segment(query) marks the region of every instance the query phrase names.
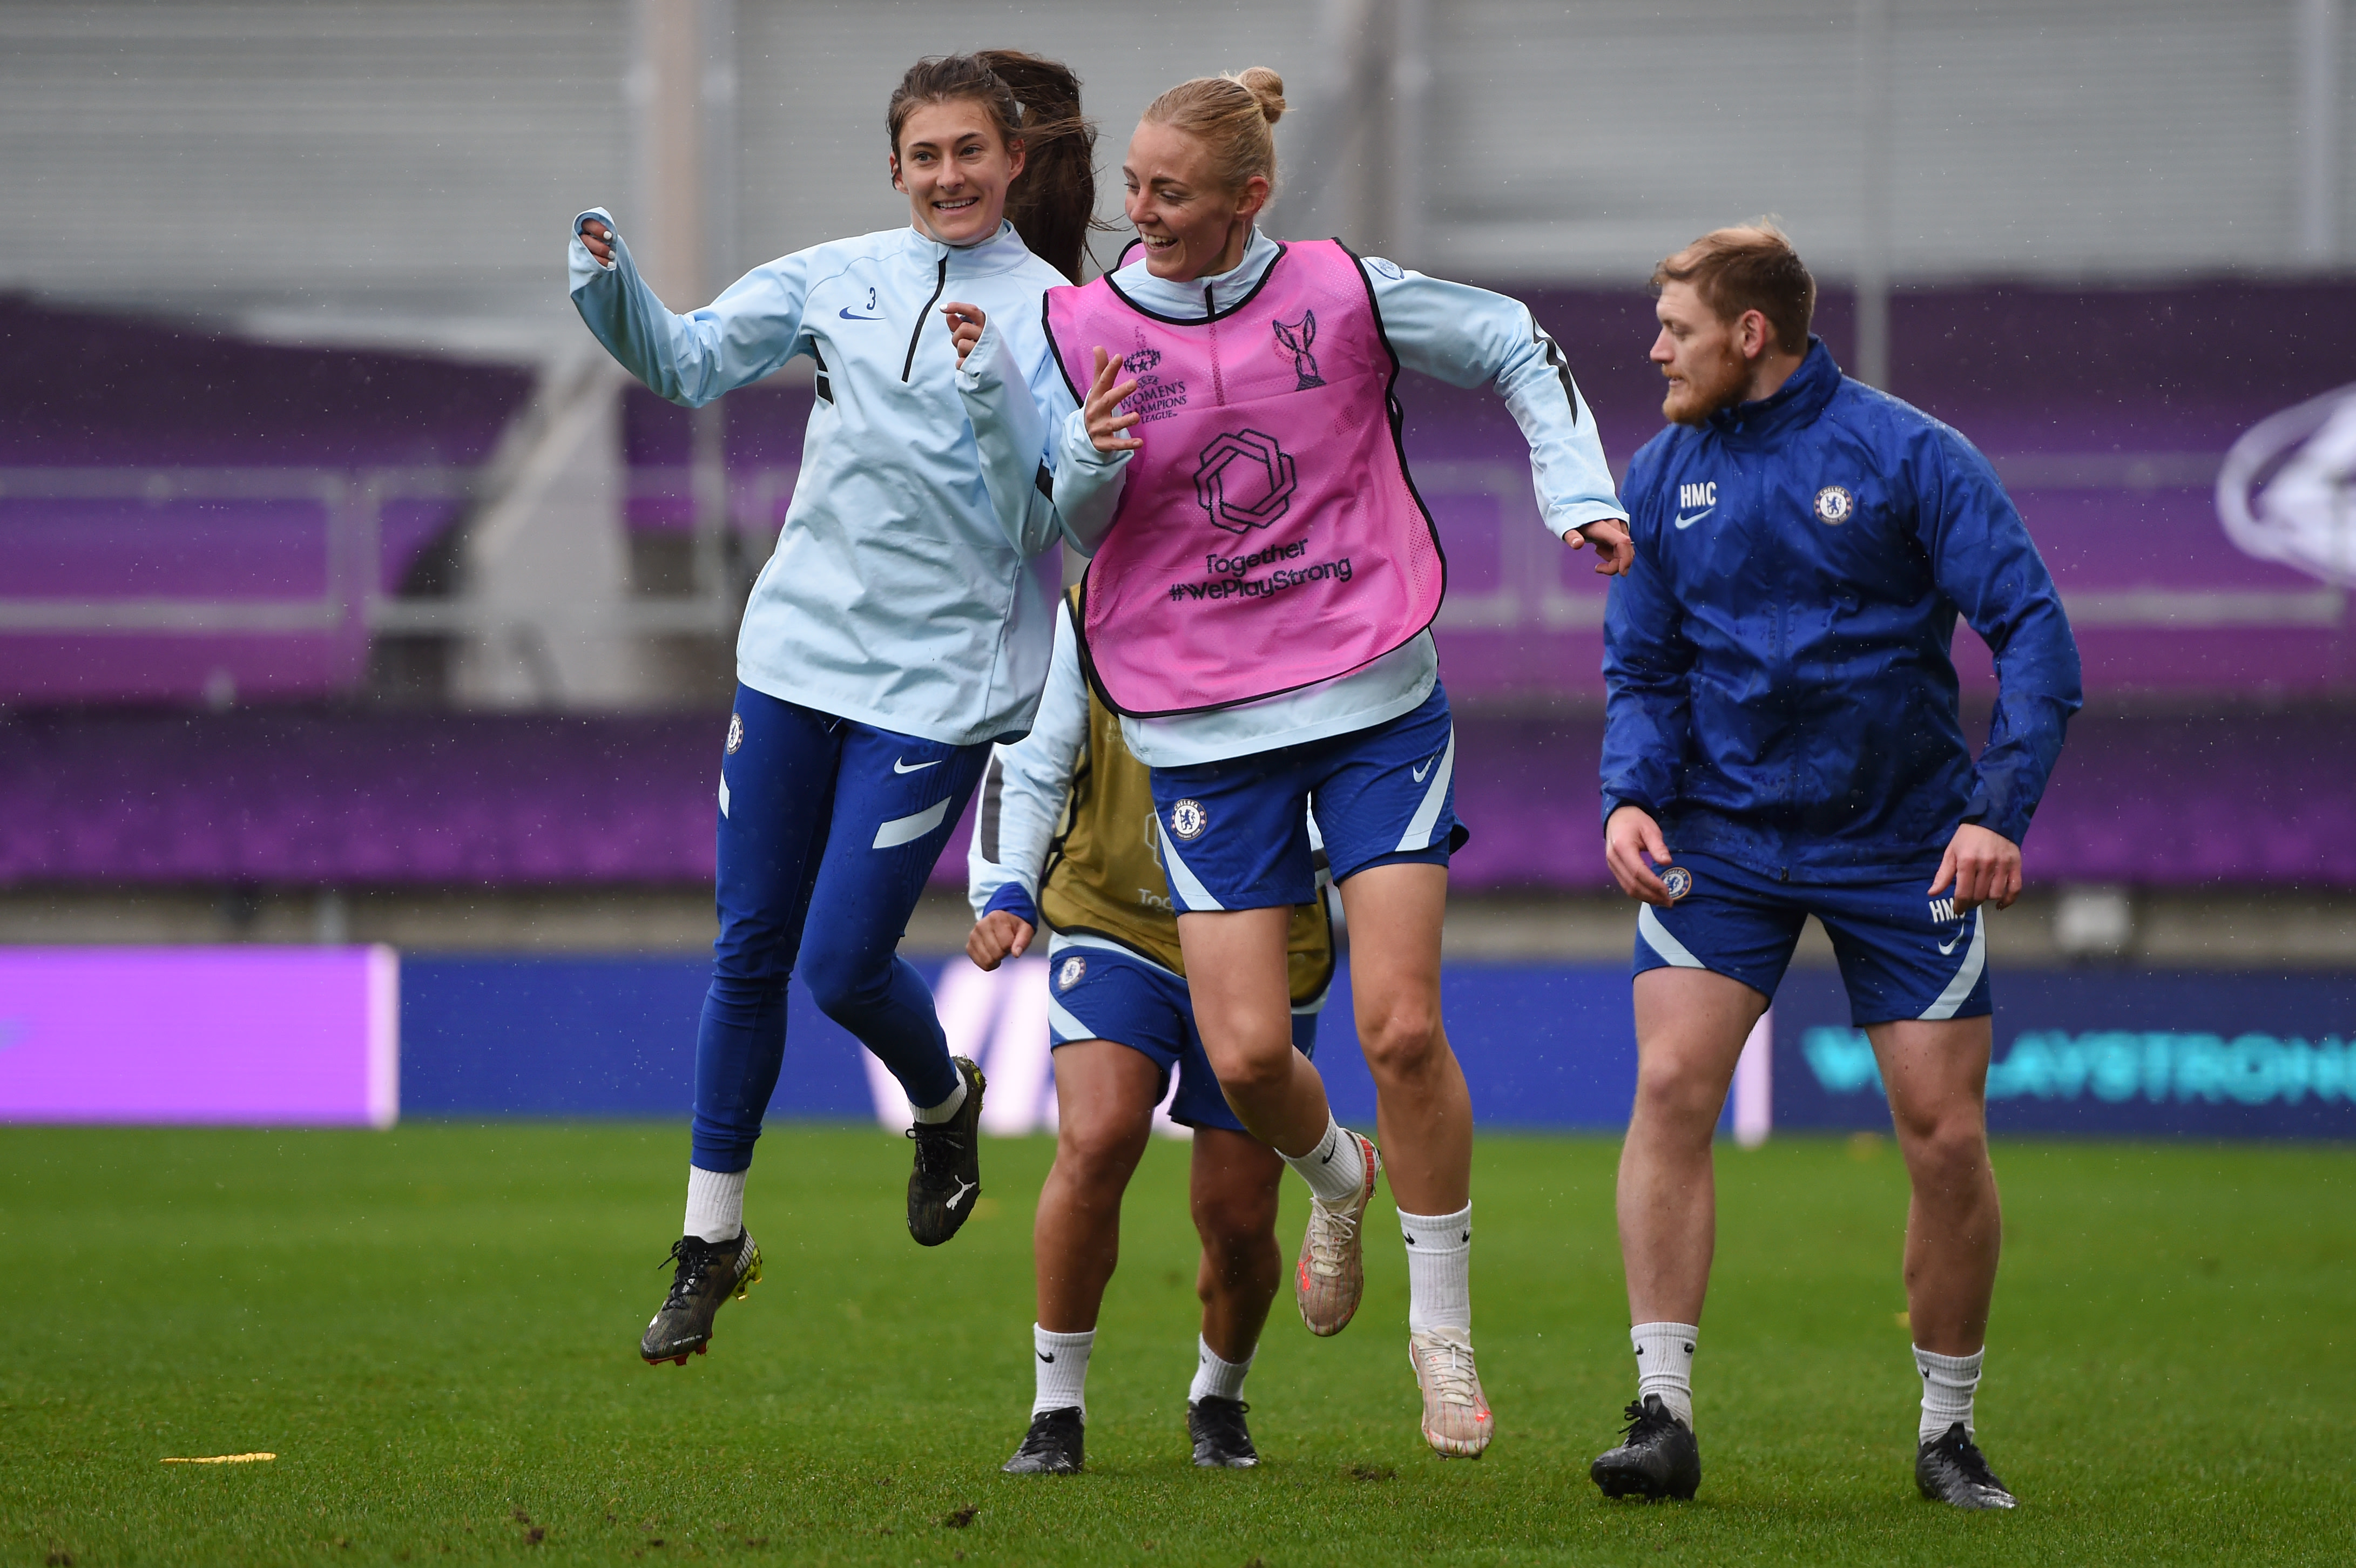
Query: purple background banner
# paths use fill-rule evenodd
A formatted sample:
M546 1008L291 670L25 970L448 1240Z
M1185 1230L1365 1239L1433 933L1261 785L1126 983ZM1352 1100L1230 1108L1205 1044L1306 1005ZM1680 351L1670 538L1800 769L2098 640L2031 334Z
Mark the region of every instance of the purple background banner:
M391 948L0 948L0 1122L391 1126L399 1111L399 965Z

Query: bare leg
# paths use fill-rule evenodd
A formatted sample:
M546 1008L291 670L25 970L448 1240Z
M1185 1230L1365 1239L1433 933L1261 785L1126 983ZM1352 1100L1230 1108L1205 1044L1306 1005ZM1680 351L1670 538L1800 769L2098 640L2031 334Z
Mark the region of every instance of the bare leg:
M2000 1204L1987 1143L1984 1095L1991 1047L1990 1018L1940 1021L1901 1020L1868 1028L1890 1100L1895 1131L1912 1183L1903 1261L1912 1342L1941 1355L1969 1356L1983 1348L2001 1245Z
M1255 1137L1279 1150L1300 1157L1315 1150L1331 1117L1323 1083L1314 1066L1293 1048L1285 936L1292 910L1288 906L1244 911L1181 913L1176 918L1196 1022L1210 1061L1231 1108Z
M1191 1200L1194 1219L1203 1247L1197 1290L1203 1304L1202 1336L1214 1353L1230 1363L1246 1361L1255 1350L1284 1270L1275 1232L1282 1161L1266 1144L1226 1128L1197 1128L1194 1137Z
M1705 970L1665 967L1644 971L1633 982L1639 1054L1638 1085L1618 1176L1617 1211L1632 1321L1699 1324L1715 1246L1715 1202L1712 1140L1743 1042L1768 1003L1764 996L1731 978Z
M1374 867L1340 883L1352 944L1352 983L1360 1046L1378 1092L1378 1130L1387 1171L1398 1206L1415 1215L1452 1214L1468 1203L1473 1118L1466 1082L1443 1030L1440 993L1440 928L1447 894L1447 869L1436 865L1403 864Z
M1151 1060L1136 1051L1103 1040L1063 1044L1054 1053L1059 1121L1056 1157L1042 1190L1033 1231L1039 1325L1052 1333L1083 1333L1096 1328L1103 1295L1118 1262L1121 1200L1148 1141L1160 1074Z

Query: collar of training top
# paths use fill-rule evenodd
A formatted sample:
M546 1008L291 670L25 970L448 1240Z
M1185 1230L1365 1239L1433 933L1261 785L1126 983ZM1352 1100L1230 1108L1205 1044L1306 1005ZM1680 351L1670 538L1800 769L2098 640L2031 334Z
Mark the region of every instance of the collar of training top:
M993 237L968 247L952 247L936 240L912 225L903 231L911 251L920 254L928 265L937 264L945 256L948 261L947 275L951 278L981 276L1003 272L1020 265L1032 255L1010 222L1003 221Z
M1765 441L1810 422L1823 411L1842 384L1843 373L1821 338L1812 334L1804 360L1776 392L1765 399L1744 402L1712 414L1708 422L1712 431L1723 438L1752 442Z
M1254 225L1241 258L1236 267L1218 274L1180 282L1165 280L1152 274L1143 258L1116 268L1111 282L1122 297L1150 312L1178 320L1198 319L1204 315L1206 290L1221 307L1245 294L1284 249Z

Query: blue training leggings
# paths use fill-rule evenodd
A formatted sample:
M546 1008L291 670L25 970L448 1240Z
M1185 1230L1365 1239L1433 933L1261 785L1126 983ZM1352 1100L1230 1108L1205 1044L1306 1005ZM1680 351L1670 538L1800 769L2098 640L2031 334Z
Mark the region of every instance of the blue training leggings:
M746 1169L784 1059L787 977L798 970L820 1008L861 1040L895 1076L915 1105L936 1105L954 1093L958 1083L927 986L895 951L925 882L984 769L990 745L956 746L905 736L786 702L739 685L720 793L716 892L720 929L698 1036L691 1163L720 1173Z

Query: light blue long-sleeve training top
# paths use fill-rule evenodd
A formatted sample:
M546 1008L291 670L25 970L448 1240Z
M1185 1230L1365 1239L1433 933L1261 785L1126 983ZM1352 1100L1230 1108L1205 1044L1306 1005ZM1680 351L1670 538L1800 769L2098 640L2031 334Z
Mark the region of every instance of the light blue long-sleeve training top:
M1060 381L1042 325L1041 295L1066 280L1026 249L1010 225L979 245L952 249L909 227L818 245L755 268L704 308L681 316L668 310L641 279L616 233L614 263L599 264L578 238L584 219L613 219L600 208L577 216L570 252L571 295L585 324L621 364L668 400L696 408L808 354L819 363L818 397L806 431L802 465L777 546L751 592L736 645L739 680L779 699L946 744L972 744L1022 734L1032 723L1053 640L1053 603L1025 565L1059 535L1033 452L1018 482L983 475L985 456L955 384L955 351L939 305L950 300L979 305L1001 331L1004 359L1041 399Z
M1505 400L1529 443L1536 492L1546 525L1558 537L1603 519L1625 519L1593 420L1558 347L1520 301L1403 269L1371 256L1362 261L1388 338L1402 366L1462 388L1492 384ZM1122 717L1123 738L1150 766L1186 766L1293 745L1371 727L1414 709L1429 697L1438 678L1438 653L1429 631L1359 670L1291 693L1209 712L1146 720ZM1098 453L1072 392L1053 371L1035 410L1008 393L1018 380L1036 391L1043 382L1024 370L1023 338L1012 333L998 349L987 331L958 379L979 427L1044 455L1054 475L1054 504L1068 537L1087 549L1104 535L1120 495L1129 453ZM1252 289L1279 253L1279 246L1255 229L1238 265L1227 272L1179 283L1155 278L1141 258L1114 273L1121 291L1143 306L1181 320L1206 315ZM1011 474L1023 466L1012 451L1001 464ZM985 349L1002 356L993 366L981 363Z

